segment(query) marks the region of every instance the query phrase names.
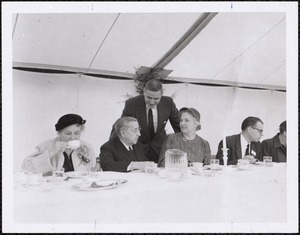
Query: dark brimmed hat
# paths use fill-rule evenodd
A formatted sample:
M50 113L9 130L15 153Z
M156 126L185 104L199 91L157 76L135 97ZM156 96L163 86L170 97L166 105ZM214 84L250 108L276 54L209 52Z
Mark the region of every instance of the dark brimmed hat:
M60 117L57 123L58 124L55 124L56 131L59 131L71 125L76 124L82 125L86 123L86 120L82 120L84 119L80 116L76 114L67 114L61 117Z
M196 120L196 121L200 123L200 113L194 108L190 108L184 107L179 110L179 115L181 118L182 113L186 112L193 116ZM196 129L196 130L200 130L201 129L201 125L199 124Z

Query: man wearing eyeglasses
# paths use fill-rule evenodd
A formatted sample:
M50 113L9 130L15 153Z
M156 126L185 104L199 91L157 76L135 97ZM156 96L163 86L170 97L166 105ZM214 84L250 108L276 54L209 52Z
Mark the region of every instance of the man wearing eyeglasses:
M242 133L226 137L226 146L228 149L228 158L227 165L233 165L237 164L238 160L242 158L246 158L250 159L250 162L253 163L258 160L262 162L262 146L260 140L263 135L263 122L257 117L247 117L242 123L241 127ZM222 152L223 145L223 140L219 142L216 158L220 160L220 164L224 164L223 161L223 150Z
M100 151L100 161L101 167L103 171L112 171L127 172L133 170L144 170L146 166L150 166L155 162L150 162L145 156L143 146L138 140L140 136L140 128L136 118L130 117L121 117L115 122L114 126L114 130L117 135L101 146Z

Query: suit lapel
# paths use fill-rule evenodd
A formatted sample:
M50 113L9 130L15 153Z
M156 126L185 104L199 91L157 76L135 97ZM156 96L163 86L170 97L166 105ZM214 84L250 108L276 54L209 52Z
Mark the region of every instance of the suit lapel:
M121 155L123 159L126 160L130 159L130 154L126 147L124 145L120 140L118 136L117 139L117 146L118 154L120 157Z
M237 159L241 159L242 157L241 142L241 134L239 134L238 136L237 134L236 145L236 153Z
M164 108L163 101L163 97L162 97L158 105L157 106L158 123L158 124L156 133L160 133L161 131L164 120L163 119Z
M148 129L147 119L146 110L146 104L144 98L144 96L141 96L141 98L139 104L137 108L138 112L137 115L141 118L138 118L140 127L141 127L142 131L143 132L147 135L149 140L150 139Z

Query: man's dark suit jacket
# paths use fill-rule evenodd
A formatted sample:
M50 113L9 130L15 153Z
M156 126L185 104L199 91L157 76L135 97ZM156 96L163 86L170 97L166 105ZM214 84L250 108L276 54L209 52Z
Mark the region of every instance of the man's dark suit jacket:
M262 143L262 148L263 156L272 156L272 161L275 162L287 162L286 149L280 142L279 137L279 133L270 139L265 139Z
M172 97L162 96L160 101L157 106L158 116L158 124L156 133L151 141L148 130L147 118L146 109L146 105L144 95L139 95L129 99L125 102L125 106L122 113L122 117L127 116L135 117L138 121L141 128L141 135L139 139L144 146L145 153L149 160L157 162L159 157L161 147L163 143L166 136L165 127L168 120L169 120L174 132L180 132L179 122L178 111Z
M148 161L144 154L143 146L141 143L137 142L137 144L133 145L133 150L135 154L135 158L134 159L128 150L120 140L119 137L115 137L107 142L101 146L100 151L100 161L101 167L103 171L112 171L127 172L127 168L129 164L133 161Z
M238 160L242 158L241 141L240 142L241 137L241 133L236 135L228 136L226 138L226 145L229 150L228 151L228 159L227 164L229 165L233 165L237 164ZM255 158L261 161L262 161L262 150L261 143L259 142L251 142L251 153L255 152L256 154L257 155L252 154ZM223 165L223 150L222 152L223 144L223 140L221 140L218 146L218 151L215 159L219 159L221 164Z

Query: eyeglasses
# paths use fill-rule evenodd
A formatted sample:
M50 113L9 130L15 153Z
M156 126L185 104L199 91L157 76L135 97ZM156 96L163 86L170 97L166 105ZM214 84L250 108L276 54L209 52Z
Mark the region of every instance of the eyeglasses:
M130 128L126 129L124 130L128 130L136 133L141 132L141 128L140 127L133 129L128 129Z
M254 129L258 130L260 133L261 135L263 132L263 130L261 129L255 128L257 127L251 127Z

